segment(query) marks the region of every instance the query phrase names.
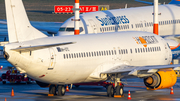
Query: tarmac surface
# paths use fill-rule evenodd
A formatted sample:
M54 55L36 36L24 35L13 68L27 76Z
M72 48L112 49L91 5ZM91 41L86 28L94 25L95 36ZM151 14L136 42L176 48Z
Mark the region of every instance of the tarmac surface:
M58 95L52 96L48 96L48 88L43 88L39 87L36 83L28 84L9 84L11 83L4 84L0 83L0 101L4 101L6 97L6 100L9 101L73 101L99 101L119 101L119 100L123 101L127 100L129 89L131 92L131 100L140 101L176 101L180 100L180 80L179 78L174 88L174 93L172 96L170 93L170 89L154 90L155 91L147 90L143 84L142 79L131 79L127 81L124 81L125 86L124 89L124 97L122 98L111 98L107 97L106 92L106 88L105 88L101 86L79 86L78 88L74 87L67 92L66 92L65 96L56 96ZM12 86L14 90L14 97L11 97L11 96Z

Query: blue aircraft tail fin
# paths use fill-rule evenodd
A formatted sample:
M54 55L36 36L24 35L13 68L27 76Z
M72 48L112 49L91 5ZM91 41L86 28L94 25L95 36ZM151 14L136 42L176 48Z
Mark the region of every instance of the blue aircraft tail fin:
M180 0L170 0L172 1L168 4L180 4Z

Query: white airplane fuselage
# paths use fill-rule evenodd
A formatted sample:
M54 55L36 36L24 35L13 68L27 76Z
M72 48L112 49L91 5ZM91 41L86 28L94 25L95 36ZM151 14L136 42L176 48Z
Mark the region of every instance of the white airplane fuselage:
M158 36L151 33L143 32L116 32L113 33L89 35L52 37L41 38L30 41L26 41L19 43L13 43L5 45L5 51L9 56L7 60L12 64L17 67L19 71L27 73L28 76L36 80L47 83L56 84L67 84L85 82L95 82L107 79L105 75L100 77L100 73L106 71L110 69L110 67L114 67L118 65L142 66L153 65L166 65L170 63L172 59L172 54L170 49L168 46L166 41L162 38ZM65 42L73 42L72 44L59 46L31 51L25 50L27 51L15 51L10 49L21 47L35 46L43 44L62 43Z
M80 34L102 33L110 32L127 31L140 31L153 32L153 6L146 6L144 7L136 7L124 9L119 9L103 11L94 12L83 14L80 15ZM159 5L159 35L163 36L164 35L175 35L180 34L180 15L179 10L180 12L180 6L171 4L166 4L168 5ZM74 17L72 17L67 20L64 23L61 27L59 33L58 31L58 35L73 35L74 33L74 21L70 20L75 18Z

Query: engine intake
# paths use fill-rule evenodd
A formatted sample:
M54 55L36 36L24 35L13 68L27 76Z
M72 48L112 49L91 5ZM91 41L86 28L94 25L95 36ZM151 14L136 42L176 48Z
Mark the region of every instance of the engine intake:
M174 70L170 69L172 70L167 69L169 70L161 70L151 76L144 79L144 83L148 88L153 89L162 89L172 87L174 84L175 86L175 84L177 80L177 76Z

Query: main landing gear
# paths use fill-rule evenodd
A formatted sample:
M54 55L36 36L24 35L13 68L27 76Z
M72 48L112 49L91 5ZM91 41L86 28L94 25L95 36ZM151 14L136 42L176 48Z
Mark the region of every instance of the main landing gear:
M114 95L120 96L123 97L124 92L124 88L123 90L124 86L121 82L120 84L120 78L115 78L114 81L115 81L114 85L108 85L107 88L107 96L110 97L114 97Z
M57 95L60 96L64 96L66 91L65 86L66 85L56 85L58 86L54 85L50 85L49 90L49 94L53 94L56 95L56 91L57 91Z

